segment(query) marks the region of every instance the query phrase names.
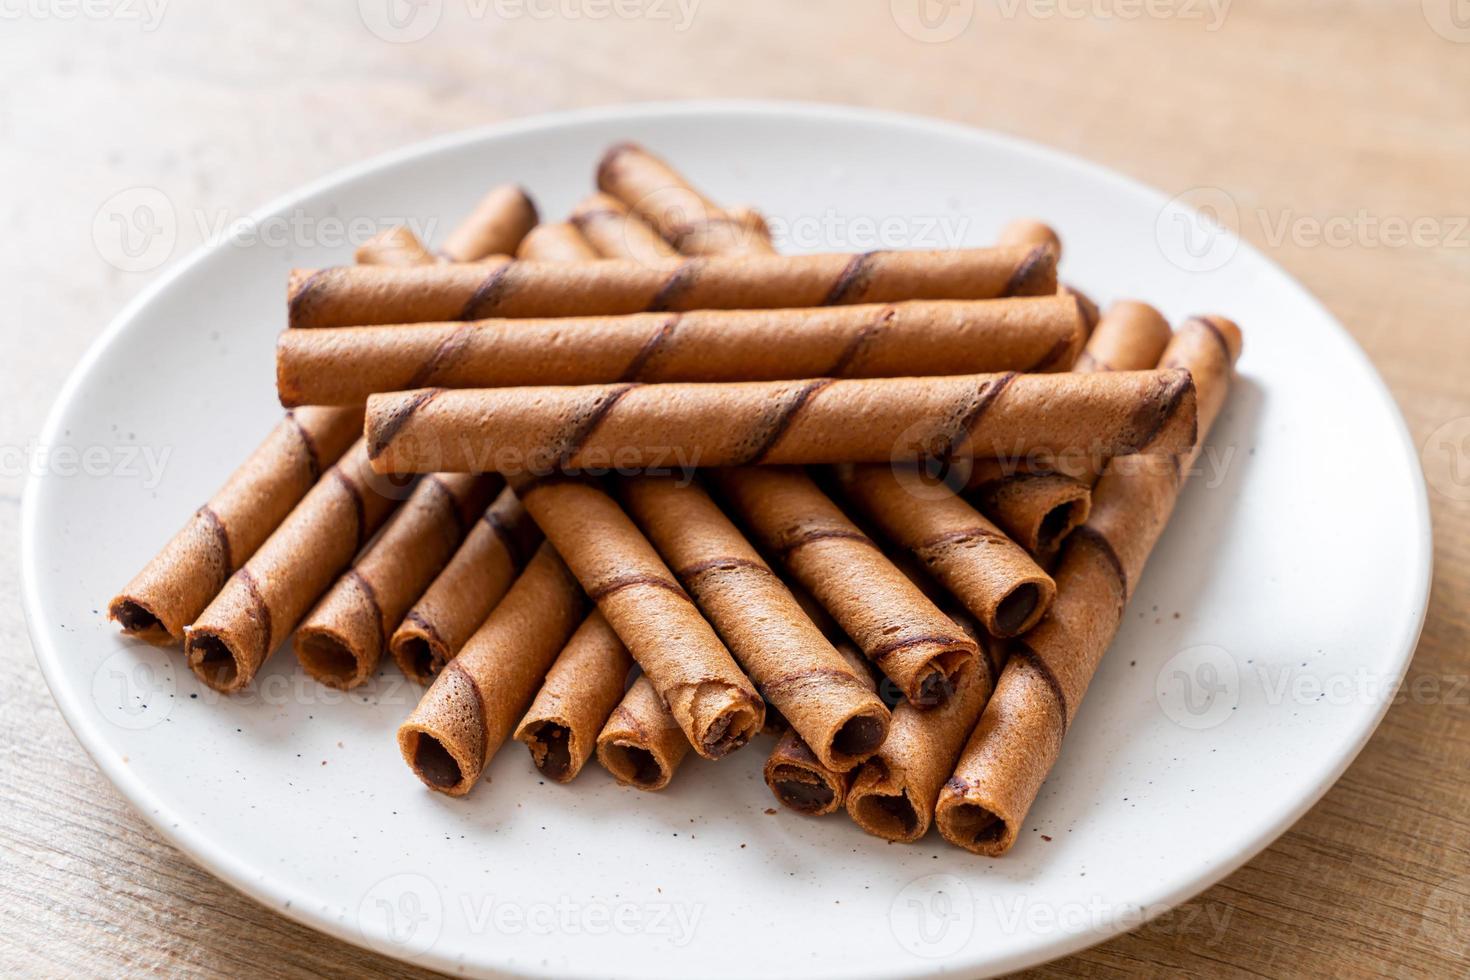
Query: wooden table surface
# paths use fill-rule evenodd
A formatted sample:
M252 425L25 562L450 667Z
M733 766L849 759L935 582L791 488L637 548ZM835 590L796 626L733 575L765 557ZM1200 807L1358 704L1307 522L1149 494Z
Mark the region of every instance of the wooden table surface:
M119 307L168 265L132 273L107 262L93 243L93 219L113 195L137 185L160 187L183 213L238 216L306 181L362 158L450 130L564 108L680 97L779 97L868 105L956 119L1077 153L1173 194L1219 187L1236 206L1241 231L1326 302L1369 353L1401 404L1430 480L1437 569L1427 623L1403 696L1336 788L1271 848L1183 910L1037 973L1450 976L1470 972L1470 363L1470 24L1463 0L1303 3L1298 0L931 0L929 25L912 17L915 0L639 0L614 8L640 16L598 18L598 0L425 0L394 41L381 38L387 1L229 4L159 0L5 0L0 14L0 170L4 186L0 271L7 311L0 371L0 551L15 554L23 457L65 375ZM20 607L16 562L0 564L0 972L90 975L158 971L203 975L420 975L415 971L311 932L235 893L160 840L99 774L61 719L34 663ZM182 224L170 262L186 254L204 232Z

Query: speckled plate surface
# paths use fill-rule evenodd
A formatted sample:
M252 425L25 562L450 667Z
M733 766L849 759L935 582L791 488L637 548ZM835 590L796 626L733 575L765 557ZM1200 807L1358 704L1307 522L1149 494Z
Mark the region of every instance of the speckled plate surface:
M1004 972L1078 949L1187 900L1268 844L1329 788L1375 728L1413 652L1427 598L1431 547L1424 488L1413 446L1386 390L1357 347L1319 304L1269 261L1175 202L1095 167L1023 143L943 123L827 107L754 104L681 104L570 114L454 136L362 165L258 212L256 229L182 262L112 323L63 389L43 436L54 461L29 485L22 514L25 603L38 658L62 711L99 766L161 833L213 873L284 914L353 942L445 971L490 975L907 977ZM105 603L274 424L272 337L283 326L287 269L347 262L362 233L408 217L436 238L493 182L521 180L554 217L586 193L601 148L630 137L666 154L720 200L759 204L790 251L987 243L1008 218L1037 214L1064 233L1064 276L1103 301L1140 296L1177 318L1207 310L1233 316L1247 332L1241 379L1013 854L982 861L931 838L904 848L864 836L840 815L813 821L775 810L758 774L767 742L713 765L692 759L664 795L624 791L593 766L571 788L541 784L519 744L505 748L467 801L427 793L399 760L392 734L418 694L390 668L366 688L342 696L304 678L289 648L278 652L246 696L224 700L198 685L176 654L121 639L104 619Z

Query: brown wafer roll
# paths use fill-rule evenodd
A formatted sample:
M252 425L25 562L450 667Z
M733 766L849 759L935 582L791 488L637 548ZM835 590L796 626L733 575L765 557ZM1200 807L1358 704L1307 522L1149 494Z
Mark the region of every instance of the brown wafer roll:
M763 768L764 779L778 801L788 808L810 816L820 816L838 810L843 806L852 771L838 772L825 765L793 729L782 734ZM876 692L872 669L861 652L844 638L835 644L838 653L869 690Z
M597 181L600 190L619 199L657 230L670 243L685 255L775 254L767 237L751 234L749 227L714 204L668 164L634 143L621 143L609 148L598 166Z
M1106 459L1089 452L1081 452L1033 466L1007 461L976 461L966 481L971 500L992 520L1041 561L1050 561L1066 536L1086 520L1090 507L1090 488ZM1081 373L1142 370L1157 363L1172 334L1166 321L1153 307L1134 301L1116 303L1095 327L1074 369Z
M1062 246L1058 233L1049 225L1035 218L1023 218L1014 220L1003 227L996 240L996 244L1002 246L1040 246L1048 248L1058 260L1061 256Z
M727 505L753 535L841 626L847 634L911 701L927 707L940 703L947 693L949 679L978 655L977 645L923 595L800 469L791 468L747 468L716 471L713 476Z
M424 478L385 525L382 532L320 601L298 628L294 647L305 672L328 686L351 689L375 674L391 633L397 628L411 604L419 598L456 551L466 531L502 483L498 477L474 477L463 474L435 474Z
M1195 393L1187 371L1152 371L1102 374L993 374L950 377L640 385L636 384L448 390L428 389L370 396L366 426L375 466L382 472L547 472L554 467L578 469L874 462L975 456L1061 455L1081 448L1111 455L1177 453L1194 445Z
M355 254L355 261L360 264L369 265L410 266L430 264L436 261L435 257L412 231L403 226L394 226L376 235L358 247Z
M452 230L440 250L442 256L452 263L472 263L493 255L511 255L539 220L535 206L523 189L513 185L501 185L491 190L483 197L469 217Z
M550 544L543 544L507 594L454 660L441 672L397 733L401 756L428 787L452 796L463 796L471 790L531 702L549 668L583 618L588 603L576 581Z
M537 225L527 234L516 251L516 258L524 260L547 262L580 262L596 260L599 255L576 227L569 223L561 222Z
M1062 296L978 301L919 301L820 309L717 311L601 317L508 320L284 331L277 342L277 385L283 405L361 404L373 393L432 387L466 388L619 382L715 382L822 377L856 378L936 375L1003 371L1044 372L1063 370L1074 361L1085 337L1077 305Z
M674 257L677 251L663 239L653 227L632 215L625 204L616 198L599 192L586 198L573 209L570 220L602 258L620 258L644 261Z
M622 784L648 791L657 791L666 788L678 767L690 750L690 742L646 674L638 678L612 713L597 739L597 760Z
M803 738L823 764L836 771L848 771L874 752L887 736L888 712L864 677L849 664L802 611L795 598L702 487L670 477L641 476L620 480L621 494L629 512L674 571L764 697Z
M953 681L953 693L941 706L923 712L904 702L895 707L889 737L881 749L853 774L844 805L855 823L870 834L895 842L914 842L925 836L933 820L935 801L991 693L992 683L984 657L968 665Z
M596 748L597 740L614 709L623 700L628 677L633 665L631 655L601 613L594 610L585 620L552 665L538 694L517 728L515 738L528 746L535 766L549 778L565 784L577 776Z
M427 685L458 652L496 606L541 542L540 532L509 487L500 494L471 529L447 565L404 617L390 640L389 647L403 674Z
M127 634L161 645L182 641L186 628L209 604L231 574L247 561L315 484L324 468L332 466L361 434L361 413L355 409L310 407L289 413L211 498L109 604L109 615Z
M383 481L374 476L367 462L365 446L360 439L316 484L253 555L229 580L196 621L186 629L185 650L190 667L207 685L228 694L249 683L263 663L290 634L297 623L395 509L400 501L379 491Z
M896 466L871 464L837 468L836 475L846 500L871 521L890 542L911 554L996 637L1012 637L1030 628L1040 619L1055 594L1055 584L1026 552L972 506L942 487L919 487L916 471Z
M1043 781L1057 759L1063 739L1101 659L1117 631L1126 604L1171 513L1183 480L1198 454L1197 447L1181 456L1129 465L1110 464L1095 489L1093 511L1086 524L1064 545L1056 576L1058 596L1046 618L1015 645L995 695L970 738L938 801L936 819L946 840L976 853L999 856L1012 846ZM1190 369L1198 383L1201 431L1206 434L1223 405L1241 343L1239 328L1222 317L1199 317L1184 323L1166 351L1162 363Z
M414 269L363 267L293 270L288 285L289 322L291 327L328 327L512 317L606 315L701 309L781 308L848 305L921 299L974 299L1055 294L1055 262L1046 248L1013 248L778 256L748 255L664 259L655 261L609 260L594 263L496 262L440 265Z
M648 676L698 754L715 760L742 746L761 729L765 703L644 535L606 492L588 482L553 478L539 481L512 481L521 500Z

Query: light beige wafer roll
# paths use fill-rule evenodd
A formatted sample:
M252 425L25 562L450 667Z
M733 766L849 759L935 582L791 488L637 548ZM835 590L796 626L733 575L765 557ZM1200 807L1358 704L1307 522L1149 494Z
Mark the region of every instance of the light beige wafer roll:
M667 787L679 765L690 751L690 743L646 674L638 678L612 713L597 740L597 759L621 784L647 791L658 791Z
M746 468L715 471L712 475L726 505L746 529L837 622L871 661L902 690L910 701L928 707L940 703L948 692L948 681L978 654L977 645L923 595L799 468Z
M1062 253L1062 244L1056 231L1049 225L1037 219L1031 218L1015 219L1003 227L996 240L996 244L1002 246L1042 246L1048 248L1059 261Z
M549 778L564 783L575 778L596 749L597 740L614 709L623 700L628 678L635 662L601 612L590 613L553 664L537 696L518 726L514 737L527 745L536 768Z
M1183 480L1199 454L1197 448L1179 456L1147 461L1114 461L1094 488L1092 516L1065 544L1056 574L1058 597L1040 625L1016 642L993 698L972 735L937 804L936 820L946 840L979 854L1000 855L1011 848L1044 780L1057 759L1063 739L1101 659L1121 623L1126 604L1171 513ZM1222 317L1196 317L1183 325L1170 344L1161 363L1190 369L1198 384L1201 432L1206 434L1222 408L1242 342L1238 327Z
M979 373L1012 370L1032 373L1062 371L1074 361L1085 337L1076 303L1062 296L975 301L920 301L817 309L718 311L600 317L510 320L283 331L277 342L277 385L283 406L361 404L373 393L433 387L470 388L620 382L716 382L823 377L867 378Z
M500 494L471 529L447 565L409 611L390 639L390 649L403 674L427 685L479 627L507 591L541 542L540 532L509 487Z
M567 263L503 261L413 268L347 267L293 270L288 283L289 324L293 327L330 327L511 317L521 318L718 309L815 307L925 299L986 299L1010 296L1049 295L1056 293L1055 262L1046 248L1011 248L776 256L749 255Z
M229 580L196 621L186 631L185 650L190 667L205 683L222 692L233 693L249 683L264 662L290 634L298 622L395 509L407 490L384 494L385 484L369 467L361 439L318 482L254 554Z
M1101 374L997 374L922 378L640 385L636 384L448 390L430 389L370 396L366 426L375 466L382 472L548 472L555 468L584 469L908 461L976 456L1061 455L1083 447L1110 455L1176 453L1194 445L1195 393L1187 371L1150 371Z
M398 743L404 760L428 787L452 796L463 796L471 790L528 707L552 664L583 618L588 603L576 581L550 545L544 543L501 602L454 660L442 671L398 731Z
M852 771L838 772L825 765L793 729L782 733L763 768L764 779L775 797L785 806L805 815L820 816L843 808ZM835 643L837 651L870 690L876 691L872 669L861 652L849 640L841 639Z
M796 599L701 486L674 477L632 476L618 482L628 512L648 536L763 695L831 770L847 771L872 754L886 737L889 714L862 671L855 671L802 610Z
M512 480L518 496L648 676L698 754L715 760L742 746L762 728L764 702L717 635L635 524L605 491L589 482L556 477L538 481Z
M411 266L430 264L436 261L435 257L412 231L403 226L394 226L376 235L357 248L355 256L356 263L367 265Z
M182 641L186 626L193 622L225 584L230 574L246 562L315 484L324 469L333 465L361 434L361 412L355 409L310 407L289 413L215 494L109 604L109 616L128 634L161 645Z
M914 469L890 465L867 464L838 468L835 473L846 501L871 521L885 538L917 559L928 572L981 621L992 636L1013 637L1036 624L1055 595L1055 584L1026 552L972 506L943 487L922 486Z
M424 478L406 501L387 522L382 531L297 628L295 647L298 659L309 675L328 686L349 689L360 685L375 673L391 636L414 601L419 598L456 551L467 530L503 483L498 477L476 477L463 474L435 474Z
M657 230L670 243L686 255L775 254L767 236L756 234L738 218L724 211L697 190L681 175L662 160L634 143L619 143L608 150L598 167L597 182L600 190L619 199Z
M538 225L529 232L520 244L516 252L517 259L546 262L579 262L597 260L598 254L575 226L569 223L559 222Z
M616 198L599 192L586 198L574 208L570 221L583 235L601 257L648 261L673 257L678 253L650 225L631 215L626 205Z
M539 222L536 208L524 190L515 185L501 185L488 192L468 218L452 230L440 250L442 256L452 263L472 263L494 255L513 255L525 235Z

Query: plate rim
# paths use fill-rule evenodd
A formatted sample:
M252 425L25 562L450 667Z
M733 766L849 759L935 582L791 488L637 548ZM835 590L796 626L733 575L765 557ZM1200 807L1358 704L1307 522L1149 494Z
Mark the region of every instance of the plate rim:
M359 926L317 910L316 900L270 872L251 867L198 831L193 822L167 806L131 768L113 757L99 721L61 675L61 652L42 623L38 582L37 500L48 478L33 471L22 489L19 525L21 599L35 660L64 720L97 768L159 836L217 879L268 908L304 926L400 962L450 972L519 977L590 977L601 974L529 963L466 963L440 953L398 958L370 941ZM1102 164L1022 138L949 119L898 111L802 100L750 99L695 99L641 102L552 112L462 129L409 144L330 171L250 211L249 221L261 221L306 199L381 170L485 141L608 121L675 118L692 114L781 118L808 118L924 131L934 135L977 140L1041 158L1111 184L1130 195L1165 201L1163 192ZM992 975L1034 966L1072 954L1130 930L1206 891L1266 849L1318 802L1334 786L1376 732L1394 699L1382 698L1373 713L1364 713L1333 767L1269 821L1236 854L1183 883L1140 898L1147 915L1122 914L1121 908L1073 932L1058 933L1000 960L984 960L982 954L916 963L902 975L921 978L970 968ZM1428 490L1417 447L1399 405L1371 359L1331 310L1283 267L1227 228L1228 240L1269 268L1287 289L1294 290L1334 328L1363 367L1398 436L1411 478L1418 559L1411 570L1411 592L1419 594L1418 608L1394 653L1392 691L1399 687L1416 652L1428 612L1434 557ZM125 305L88 347L57 392L37 437L40 445L56 443L64 414L113 344L158 296L228 243L202 244L160 274ZM891 971L851 974L855 980L893 976Z

